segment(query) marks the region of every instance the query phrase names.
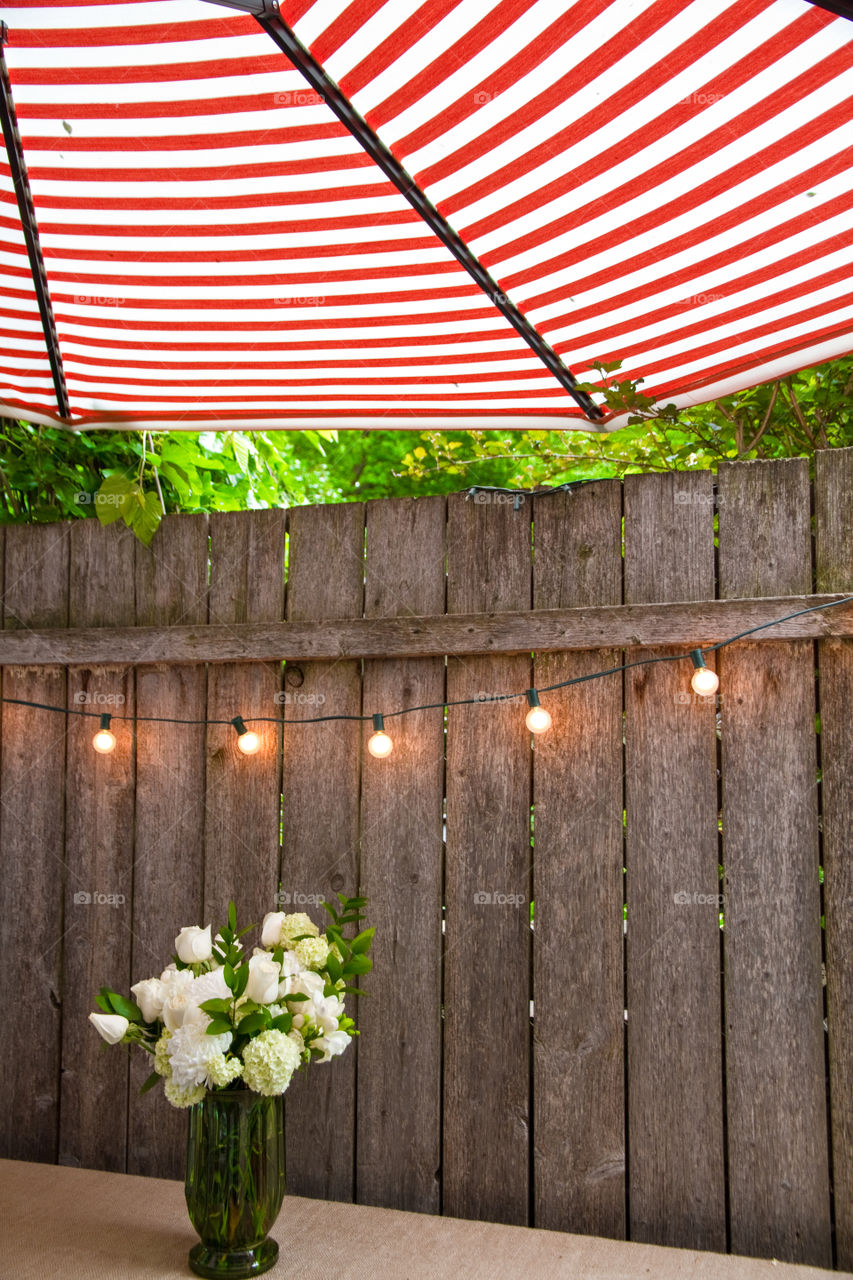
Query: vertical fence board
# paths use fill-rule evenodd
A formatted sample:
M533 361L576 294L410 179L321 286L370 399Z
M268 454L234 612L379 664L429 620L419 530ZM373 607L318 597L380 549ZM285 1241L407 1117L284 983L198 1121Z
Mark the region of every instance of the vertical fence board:
M832 1157L837 1259L839 1267L853 1271L853 998L853 859L850 855L850 816L853 811L853 737L849 710L853 704L853 643L849 640L819 641L823 831L824 899L826 938L827 1011L831 1113ZM849 498L853 490L853 450L829 451L816 454L815 498L817 591L853 591L853 523Z
M357 1135L357 1194L359 1202L433 1213L439 1210L441 1083L441 1024L442 816L444 789L444 723L440 708L387 722L395 747L388 759L375 760L365 751L362 758L361 887L369 902L369 923L377 926L373 973L366 982L371 994L359 1004ZM367 505L365 615L371 617L441 614L445 603L445 499L435 498L376 501ZM364 711L443 702L445 669L442 658L365 661ZM405 973L418 974L417 981L400 980Z
M205 726L186 726L139 721L137 727L136 833L132 913L133 925L132 972L134 982L160 973L174 950L174 941L180 926L202 921L203 867ZM203 515L166 516L150 547L136 546L136 625L206 624L207 618L207 517ZM152 1066L146 1055L136 1053L131 1060L128 1172L176 1179L184 1175L187 1116L163 1102L160 1089L140 1097L138 1091ZM170 717L203 720L206 713L206 670L204 664L157 664L137 668L137 712L140 717Z
M56 1159L59 1107L64 858L65 720L62 716L7 704L2 707L2 756L0 760L0 917L4 925L3 970L8 993L27 992L25 1022L19 1014L9 1018L0 1043L2 1079L15 1104L4 1107L0 1127L0 1149L4 1156L51 1162ZM8 629L67 626L68 588L68 524L28 527L13 526L5 530L4 626ZM3 696L64 706L66 698L66 672L61 666L39 668L5 667L3 674Z
M626 672L627 948L629 1199L631 1239L724 1251L726 1244L724 1182L716 756L714 703L701 704L689 696L689 666L663 663ZM708 599L714 595L713 492L709 473L631 476L625 479L625 602ZM627 660L663 655L672 649L631 651Z
M91 747L98 720L71 715L68 719L66 779L66 877L63 976L62 1065L59 1163L123 1171L126 1163L128 1056L120 1051L108 1052L87 1019L100 985L125 993L130 983L135 761L132 723L113 722L117 745L111 754L100 755ZM134 537L123 524L103 528L92 518L71 525L69 616L70 626L134 625ZM134 673L131 667L107 666L86 668L68 668L68 706L94 710L106 709L131 718L134 713Z
M235 729L229 724L208 726L205 813L204 924L224 925L229 899L237 903L239 928L261 921L265 912L273 909L278 875L281 760L281 728L275 724L252 723L247 726L262 739L258 753L246 757L238 748ZM209 621L214 624L282 620L284 593L284 512L272 510L211 515L209 522L211 549ZM276 662L210 664L208 672L207 714L209 719L241 717L248 723L254 717L275 717L279 715L280 665ZM247 942L253 947L259 938L250 933Z
M361 664L355 660L303 663L285 668L285 751L284 755L282 888L293 900L284 910L305 910L297 895L334 901L337 892L354 897L358 887L359 785L360 724L340 720L299 729L297 721L319 715L361 715ZM289 1192L348 1202L354 1199L355 1091L356 1053L353 1046L341 1059L300 1074L288 1089L286 1112ZM364 510L362 503L294 509L290 514L290 556L287 596L287 617L291 622L363 616ZM307 911L322 929L326 913L314 904Z
M719 654L723 716L724 804L726 1053L731 1239L733 1252L826 1266L831 1263L822 1005L813 645L798 640L764 649L757 643L741 643ZM727 464L720 468L719 574L721 598L808 592L811 588L810 517L807 461L789 460L770 463Z
M534 740L534 1131L535 1226L623 1238L625 1234L625 1185L622 770L622 680L617 675L541 696L553 719L552 729ZM534 499L534 610L622 603L621 484L614 481ZM537 655L534 684L542 687L620 663L619 650Z
M525 655L448 659L448 700L483 696L483 705L449 707L447 725L447 789L443 1211L451 1215L519 1224L528 1223L530 1001L530 736L524 724L525 706L493 699L529 687L531 660ZM448 613L529 608L531 586L530 509L474 502L454 494L448 505Z

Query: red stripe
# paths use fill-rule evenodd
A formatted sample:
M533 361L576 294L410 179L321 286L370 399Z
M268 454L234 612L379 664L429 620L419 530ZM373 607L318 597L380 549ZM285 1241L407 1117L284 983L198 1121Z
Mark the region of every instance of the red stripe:
M371 124L376 130L397 116L415 101L427 94L446 78L449 73L470 62L529 9L528 0L501 0L490 13L447 50L443 52L391 95L376 106L368 115ZM468 98L476 106L482 102L469 93ZM413 42L422 33L411 32ZM564 31L570 21L570 17L562 23ZM541 55L537 52L536 61L541 60Z
M254 130L236 133L226 132L216 134L213 138L209 134L129 137L87 137L77 136L55 137L39 136L23 127L21 131L26 150L54 151L72 154L105 152L198 151L225 151L231 148L253 146L287 146L295 143L350 136L343 125L335 121L317 125Z
M158 167L121 169L117 168L50 168L39 165L29 165L30 178L36 181L115 182L119 181L172 182L180 181L191 183L234 180L245 177L273 177L344 171L373 167L373 161L365 152L322 159L230 164L183 169L177 166L164 169Z
M645 253L630 253L627 260L617 261L615 256L619 245L634 238L641 227L644 234L669 220L670 211L668 206L652 215L653 222L630 223L578 246L576 250L556 256L522 272L501 278L501 286L509 292L552 271L568 272L571 267L582 268L593 255L603 252L613 253L612 265L594 271L595 283L605 283L618 277L627 267L633 271L660 261L662 252L668 258L708 242L716 236L746 222L760 213L768 212L791 198L794 178L798 190L803 191L829 180L853 165L853 145L838 155L788 179L742 205L734 205L723 214ZM842 211L853 203L853 195L845 193L831 201L813 206L797 217L793 217L741 242L730 251L737 257L744 257L757 248L765 247ZM524 302L523 306L538 306L567 297L581 289L577 278L571 279L567 273L565 286L531 297ZM722 254L707 260L715 264L724 259Z
M456 343L460 350L450 358L477 359L477 353L468 354L464 347L477 342L511 341L515 335L499 328L452 335L426 334L404 337L361 338L357 337L330 339L326 337L289 341L286 349L288 353L300 352L335 351L345 348L366 349L419 348L434 345ZM95 321L100 325L111 329L110 336L102 338L87 332L85 340L90 348L127 346L129 351L136 352L142 343L146 352L167 351L203 351L220 352L226 340L230 349L244 349L248 355L257 352L282 352L281 341L245 342L223 337L208 343L197 339L188 342L158 340L148 335L150 331L162 332L163 326L161 322L137 321L116 332L112 321ZM202 322L197 326L179 321L169 327L190 332L224 332L225 325ZM269 329L270 325L251 322L228 324L228 330L251 331ZM519 347L500 353L500 358L531 357L530 349L519 341ZM79 343L84 340L67 330L59 334L65 343ZM41 335L37 320L33 329L34 335ZM0 309L0 314L17 318L16 313L5 313Z
M546 321L537 326L543 334L558 328L596 317L600 318L623 306L659 295L665 290L685 284L695 279L698 273L693 268L688 272L683 270L661 277L646 285L636 285L606 299ZM772 281L785 272L813 262L820 262L826 252L826 243L820 243L808 248L803 248L732 280L718 285L711 279L707 283L703 291L733 298L744 290ZM801 285L804 295L814 285L812 281Z
M832 56L779 89L769 98L751 104L746 111L667 158L667 167L683 170L730 144L735 137L748 134L835 76L850 70L850 50L844 46ZM598 154L583 166L582 174L568 174L518 203L518 207L532 208L568 190L590 181L675 131L685 121L685 104L680 102ZM783 29L774 40L753 51L716 78L696 90L697 95L729 94L799 45L806 34L808 14ZM442 202L440 207L446 216L460 210L542 164L542 151L539 147ZM554 155L564 150L599 128L600 112L591 110L581 119L554 135L548 144ZM512 207L504 211L503 223L518 215ZM692 105L703 111L707 109L701 101ZM429 180L426 174L418 174L419 183Z
M123 247L108 254L112 263L155 261L159 263L220 262L255 262L272 261L284 263L304 259L341 256L343 246L336 244L288 249L256 249L248 245L232 250L167 251L149 248L137 250ZM394 240L348 244L345 249L348 254L370 255L375 253L410 252L435 249L435 240L425 239ZM45 260L72 259L102 264L104 251L100 249L53 247L44 249ZM415 263L386 269L409 274L422 271L426 273L459 270L455 260L449 259L443 263ZM111 228L79 228L80 234L111 234ZM160 228L163 240L171 240L176 234L175 228ZM273 226L264 229L268 233L278 232L282 227ZM239 243L239 233L233 232L231 238ZM221 235L228 235L230 229L222 227ZM336 272L336 278L347 278L343 273ZM256 234L254 227L245 235ZM189 229L183 228L183 234L190 235ZM47 229L44 224L41 229L43 236Z
M385 0L353 0L325 30L321 32L317 39L311 46L311 52L319 62L324 63L353 35L383 7Z
M292 27L304 16L312 6L315 0L283 0L280 11L286 22Z
M853 350L853 317L850 322L809 335L793 344L785 342L761 348L742 359L719 364L703 372L700 380L695 375L685 375L681 381L676 380L664 385L663 391L668 395L683 390L692 390L707 386L725 377L731 377L761 366L778 357L787 357L797 351L809 350L819 343L835 337L852 336L849 350ZM662 390L659 385L643 386L644 393L658 395ZM679 359L678 364L684 363Z
M630 53L634 48L674 15L656 9L642 14L631 24L523 108L464 146L449 154L417 176L421 184L431 185L498 147L537 119L558 107L582 85L601 75ZM766 0L747 0L743 7L731 8L627 85L547 141L547 153L554 155L603 128L610 121L622 115L629 120L631 108L709 51L708 30L713 31L715 45L739 30L745 16L749 17L766 7ZM513 178L531 168L530 157L535 156L537 165L542 161L542 147L519 159ZM683 123L684 113L676 111L678 125ZM654 15L654 27L649 25L650 13Z
M707 334L723 326L742 320L760 319L763 313L786 304L792 304L788 314L777 322L782 326L789 325L843 304L842 298L804 310L800 305L819 289L847 281L851 274L849 265L845 264L808 281L807 285L802 284L769 293L758 302L743 303L692 324L684 324L692 309L689 299L644 313L640 322L636 319L613 325L597 324L585 333L573 334L572 339L554 345L559 354L580 347L615 343L623 334L630 343L636 330L668 320L680 322L668 331L642 339L637 338L635 346L619 347L619 357L651 348L662 348L674 341L701 334ZM610 356L595 356L596 360L616 358L611 352ZM731 346L741 339L731 338Z
M228 371L234 374L233 380L244 386L268 388L271 393L280 388L292 388L308 387L321 381L324 388L350 385L368 387L374 386L385 387L406 383L416 383L420 385L475 384L480 382L513 381L521 377L539 376L544 379L550 376L546 368L540 364L539 370L529 370L522 374L515 371L488 371L465 374L414 374L410 377L375 377L355 375L349 376L338 367L338 376L325 375L320 379L302 379L254 375L251 370L244 374L238 367ZM155 377L145 378L125 375L122 366L104 365L95 373L67 372L68 379L76 384L100 384L113 378L124 387L155 387L161 391L165 389L163 382ZM176 391L220 386L225 390L229 390L229 383L209 378L186 378L175 384ZM324 398L325 392L312 392L318 398Z
M652 227L666 223L728 191L734 191L752 177L783 160L796 161L797 154L853 115L853 94L847 100L774 143L696 187L688 188L681 198L666 202L659 208L630 223L631 235L639 235ZM634 184L628 183L601 195L568 215L503 245L482 257L484 265L494 265L495 261L528 250L576 227L582 227L594 217L621 206L637 192ZM680 175L682 166L676 156L656 170L656 176L661 182ZM471 243L470 229L462 234ZM537 201L541 192L532 197ZM789 195L798 189L790 188ZM485 227L484 221L478 227Z
M356 93L404 54L419 37L435 27L449 13L459 5L460 0L427 0L415 11L389 36L371 51L369 55L349 71L339 82L341 90L351 100Z
M205 80L211 82L211 91L215 91L215 82L218 78L271 73L291 72L295 69L283 53L270 53L270 55L157 65L124 65L99 68L89 67L63 69L9 68L13 86L19 85L48 85L58 87L68 85L103 85L136 83L140 84Z
M258 29L249 15L234 12L233 16L181 23L167 23L133 26L120 23L106 27L35 28L12 28L10 48L63 48L164 44L187 41L232 37L236 35L256 34Z

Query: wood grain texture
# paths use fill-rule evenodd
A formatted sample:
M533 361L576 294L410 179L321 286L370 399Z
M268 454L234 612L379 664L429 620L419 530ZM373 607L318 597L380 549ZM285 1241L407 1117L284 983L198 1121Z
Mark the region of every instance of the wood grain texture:
M825 937L832 1157L837 1266L853 1271L853 998L853 860L850 855L853 806L853 737L849 710L853 704L853 646L850 641L823 641L818 645L820 693ZM815 459L816 570L818 584L826 582L841 590L853 589L853 524L850 501L853 490L853 449L820 452Z
M358 886L359 793L361 725L355 722L337 721L301 729L297 722L317 715L361 715L361 672L359 663L351 660L285 666L285 749L284 756L282 889L293 901L285 910L305 909L322 928L327 917L321 906L302 906L296 895L319 901L340 892L354 897ZM347 1202L354 1199L356 1050L353 1045L342 1058L297 1076L289 1088L285 1107L289 1192ZM364 589L364 509L362 503L298 508L289 513L290 551L287 595L287 619L296 621L362 617Z
M25 1026L18 1017L10 1019L0 1043L0 1068L9 1100L0 1120L0 1148L6 1156L42 1161L55 1161L58 1137L62 987L64 848L65 718L8 704L2 707L2 749L0 756L0 919L3 923L3 980L8 996L26 991L28 1015ZM5 530L5 585L3 606L4 626L66 625L68 605L68 524L32 527L13 526ZM65 706L67 672L58 665L37 670L8 667L3 672L3 696Z
M795 642L766 649L750 642L722 652L719 658L722 698L726 1047L731 1245L733 1252L825 1266L831 1265L826 1104L821 982L821 955L815 735L814 661L811 643ZM719 587L723 597L778 591L808 591L811 580L808 462L797 460L720 466Z
M690 666L642 666L625 674L627 844L626 848L629 1190L630 1238L651 1243L725 1251L726 1242L724 1177L716 755L714 701L690 697ZM631 475L625 479L625 594L628 601L708 598L714 591L713 502L712 475L702 472L689 475ZM671 650L654 649L630 655L632 659L658 656Z
M154 651L162 661L209 662L413 657L555 651L609 647L711 644L761 624L761 641L853 637L853 605L849 604L779 623L775 620L799 610L844 598L837 594L791 595L754 600L673 602L514 612L489 610L463 615L261 623L197 626L63 629L0 633L0 663L98 663L112 657L124 663L147 662Z
M59 1163L121 1171L126 1169L128 1055L120 1050L109 1052L87 1019L102 984L125 994L131 982L131 907L133 890L135 746L131 723L113 721L117 744L112 754L98 755L91 744L99 721L74 715L68 718L66 776L66 867L63 972L62 1061ZM94 518L73 523L70 532L70 575L69 620L72 625L130 625L134 619L134 537L123 524L102 528ZM132 668L113 665L68 670L68 705L98 711L105 707L119 716L134 716L134 674Z
M237 735L232 725L208 725L205 794L204 923L224 924L230 898L237 904L239 927L261 922L266 911L273 910L280 860L279 822L281 774L281 729L277 724L251 723L253 717L276 717L281 709L276 699L281 687L280 662L219 665L208 670L207 718L231 720L238 713L262 740L257 754L246 756L237 748ZM209 593L209 619L218 623L281 619L284 602L284 512L273 510L260 512L216 513L209 517L211 567Z
M534 807L534 1186L535 1226L622 1238L626 1230L624 1079L622 747L622 679L613 677L541 696L553 719L552 730L534 739L533 797ZM614 481L534 500L534 609L545 609L622 601L621 483ZM618 649L576 654L536 655L534 684L542 687L620 663Z
M137 724L136 834L134 871L132 973L134 982L159 974L174 951L175 939L182 925L202 922L204 856L204 815L205 733L203 725L181 726L141 721ZM166 516L150 548L136 544L136 618L140 625L205 624L207 617L208 524L206 515ZM131 1057L128 1172L175 1178L183 1177L186 1154L186 1115L164 1103L159 1089L140 1097L138 1091L152 1068L146 1055L138 1053ZM203 664L183 665L158 662L137 669L137 709L139 717L177 717L200 720L206 715L206 672Z
M483 697L482 705L447 708L447 781L443 1213L517 1224L528 1223L530 1024L530 736L524 725L524 707L494 697L528 687L531 671L529 656L448 659L447 698ZM473 503L456 494L448 502L448 612L464 612L529 608L531 587L530 511Z
M436 1214L440 1204L441 1042L442 821L444 793L444 716L440 708L387 722L395 747L389 758L378 761L363 751L361 814L361 890L369 898L368 923L376 926L373 973L364 982L371 996L359 1001L357 1132L357 1197L359 1202ZM443 497L378 501L366 507L366 580L365 611L366 617L437 614L445 604L445 501ZM365 662L363 697L365 711L443 702L445 668L441 658Z

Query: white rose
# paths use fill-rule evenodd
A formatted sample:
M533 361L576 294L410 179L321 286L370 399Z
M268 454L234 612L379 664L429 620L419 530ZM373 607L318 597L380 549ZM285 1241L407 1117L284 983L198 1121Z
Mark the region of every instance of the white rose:
M249 977L245 992L249 999L259 1004L268 1004L276 1000L278 995L280 973L279 966L265 953L252 956L249 960Z
M262 924L261 941L263 947L274 947L280 944L282 925L286 916L285 912L266 913Z
M347 1033L341 1030L337 1030L314 1039L311 1043L312 1048L318 1048L323 1050L323 1056L316 1060L322 1062L328 1061L331 1057L342 1054L350 1042L351 1038Z
M291 949L283 952L283 957L281 967L281 973L282 977L299 975L303 970L303 966L297 953Z
M211 925L202 930L199 926L183 927L175 941L175 945L178 957L185 964L199 963L210 958L212 954Z
M165 994L164 985L159 978L152 978L139 982L130 988L142 1012L143 1019L147 1022L153 1022L161 1016Z
M122 1040L129 1027L129 1020L123 1016L98 1013L89 1014L89 1019L102 1037L109 1044L115 1044Z
M310 1001L316 996L323 997L324 981L320 975L309 971L305 971L293 976L288 977L282 984L287 990L280 992L280 996L286 998L294 994L305 994Z

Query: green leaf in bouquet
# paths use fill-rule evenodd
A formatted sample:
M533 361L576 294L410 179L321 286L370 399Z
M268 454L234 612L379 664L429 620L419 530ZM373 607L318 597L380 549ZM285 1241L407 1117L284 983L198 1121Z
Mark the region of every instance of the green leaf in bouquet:
M239 1024L239 1031L241 1035L251 1036L258 1032L263 1030L267 1025L269 1020L268 1015L261 1011L259 1011L242 1018Z
M232 1000L227 998L213 998L201 1003L199 1007L204 1012L210 1015L221 1014L229 1014L232 1004Z
M284 954L284 948L280 945L273 950L272 956L273 962L280 966L283 962Z
M122 996L117 993L109 992L107 998L112 1008L115 1013L126 1018L131 1022L142 1022L143 1020L141 1011L135 1003Z
M346 986L333 993L336 994L353 994L359 996L368 997L370 993L354 986Z
M236 909L235 904L232 899L229 903L228 914L228 924L232 934L236 929Z
M150 1074L140 1088L139 1092L140 1096L151 1089L160 1081L161 1077L158 1072L155 1071Z
M206 1028L206 1034L211 1036L228 1033L233 1030L232 1026L229 1020L223 1017L214 1017Z
M108 1001L104 996L99 994L95 999L96 1005L104 1012L111 1015L113 1011Z
M213 946L212 953L213 957L217 960L220 965L224 964L226 957L224 952L220 950Z
M223 967L223 977L227 987L233 992L235 989L236 978L235 971L231 964L227 960Z
M238 932L234 934L235 940L240 938L250 932L258 926L255 924L250 924L243 929Z
M330 951L326 964L326 971L334 982L340 980L343 975L342 966L340 960Z
M244 992L248 983L250 972L247 961L236 970L235 983L232 989L234 994L235 998L239 998Z
M285 997L286 1002L300 1002L307 1001L309 998L305 993L295 993Z
M337 921L338 917L337 913L333 906L327 901L323 900L320 905L329 913L334 921Z
M361 954L352 955L343 967L343 974L346 975L354 973L367 973L371 971L373 966L372 962L368 956Z
M350 941L350 946L351 952L355 954L366 953L370 948L375 932L375 927L371 927L363 931Z
M289 1013L284 1013L272 1019L270 1026L274 1029L281 1031L286 1034L292 1029L292 1025L293 1015Z

